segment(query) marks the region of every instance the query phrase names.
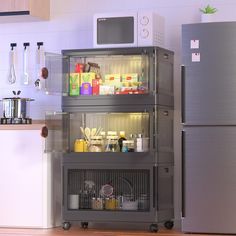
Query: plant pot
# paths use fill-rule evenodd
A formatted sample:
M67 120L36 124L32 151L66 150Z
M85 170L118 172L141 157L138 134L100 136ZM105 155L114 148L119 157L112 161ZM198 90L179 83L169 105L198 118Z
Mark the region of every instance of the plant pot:
M214 18L214 14L202 14L201 17L201 21L202 23L213 22L215 17Z

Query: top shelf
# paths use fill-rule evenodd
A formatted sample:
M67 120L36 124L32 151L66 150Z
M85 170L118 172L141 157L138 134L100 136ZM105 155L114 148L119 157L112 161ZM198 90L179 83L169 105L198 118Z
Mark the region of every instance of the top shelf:
M173 106L173 52L161 48L153 47L144 47L142 48L123 48L101 49L68 50L62 51L63 55L47 54L46 59L46 66L49 72L46 81L46 89L49 94L63 94L63 106L104 105L150 104L151 105L156 104Z

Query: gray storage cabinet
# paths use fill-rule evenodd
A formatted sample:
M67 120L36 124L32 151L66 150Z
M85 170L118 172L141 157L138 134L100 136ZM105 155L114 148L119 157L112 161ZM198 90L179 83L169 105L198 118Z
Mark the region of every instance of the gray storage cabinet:
M63 227L66 231L74 224L79 222L83 228L87 228L90 222L117 222L146 223L151 231L158 232L158 223L164 223L165 227L169 229L173 228L173 167L174 163L173 152L173 52L157 47L147 47L143 48L88 49L80 50L64 50L61 57L51 54L47 54L47 66L49 70L49 76L46 82L46 88L49 93L58 93L62 95L62 112L48 114L48 124L51 137L48 149L63 153L62 164L62 170L63 184L62 188L63 200ZM102 95L98 94L82 95L82 88L77 96L71 96L71 77L75 71L75 66L85 66L90 65L95 66L95 73L104 81L113 76L118 82L106 81L112 89L115 83L115 93ZM109 131L118 132L125 131L127 141L133 139L135 144L138 134L147 140L146 150L139 152L124 152L120 151L108 152L105 148L112 144L107 141ZM86 152L74 152L75 139L84 139L83 131L86 127L99 129L104 132L102 151L96 152L90 150ZM84 73L90 73L94 68L90 68ZM62 78L60 81L58 75L61 70ZM129 76L132 81L125 81ZM80 77L80 87L83 82Z

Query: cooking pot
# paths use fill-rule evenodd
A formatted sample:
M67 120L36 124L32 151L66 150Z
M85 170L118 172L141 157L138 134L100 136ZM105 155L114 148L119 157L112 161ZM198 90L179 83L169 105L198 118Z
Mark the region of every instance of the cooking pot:
M2 99L3 105L3 117L6 118L28 118L29 107L30 106L26 104L31 101L34 101L34 99L27 98L14 97L10 98L4 98ZM18 96L20 93L20 91L18 91L17 94ZM15 94L16 94L14 90L13 92Z

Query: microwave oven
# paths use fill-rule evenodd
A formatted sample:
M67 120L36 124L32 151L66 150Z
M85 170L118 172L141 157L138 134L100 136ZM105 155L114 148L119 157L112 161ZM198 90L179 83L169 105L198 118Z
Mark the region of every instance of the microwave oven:
M103 13L95 14L93 21L93 44L94 48L103 48L126 47L156 46L164 47L164 35L165 25L164 18L153 11L149 11L133 11L123 12Z

